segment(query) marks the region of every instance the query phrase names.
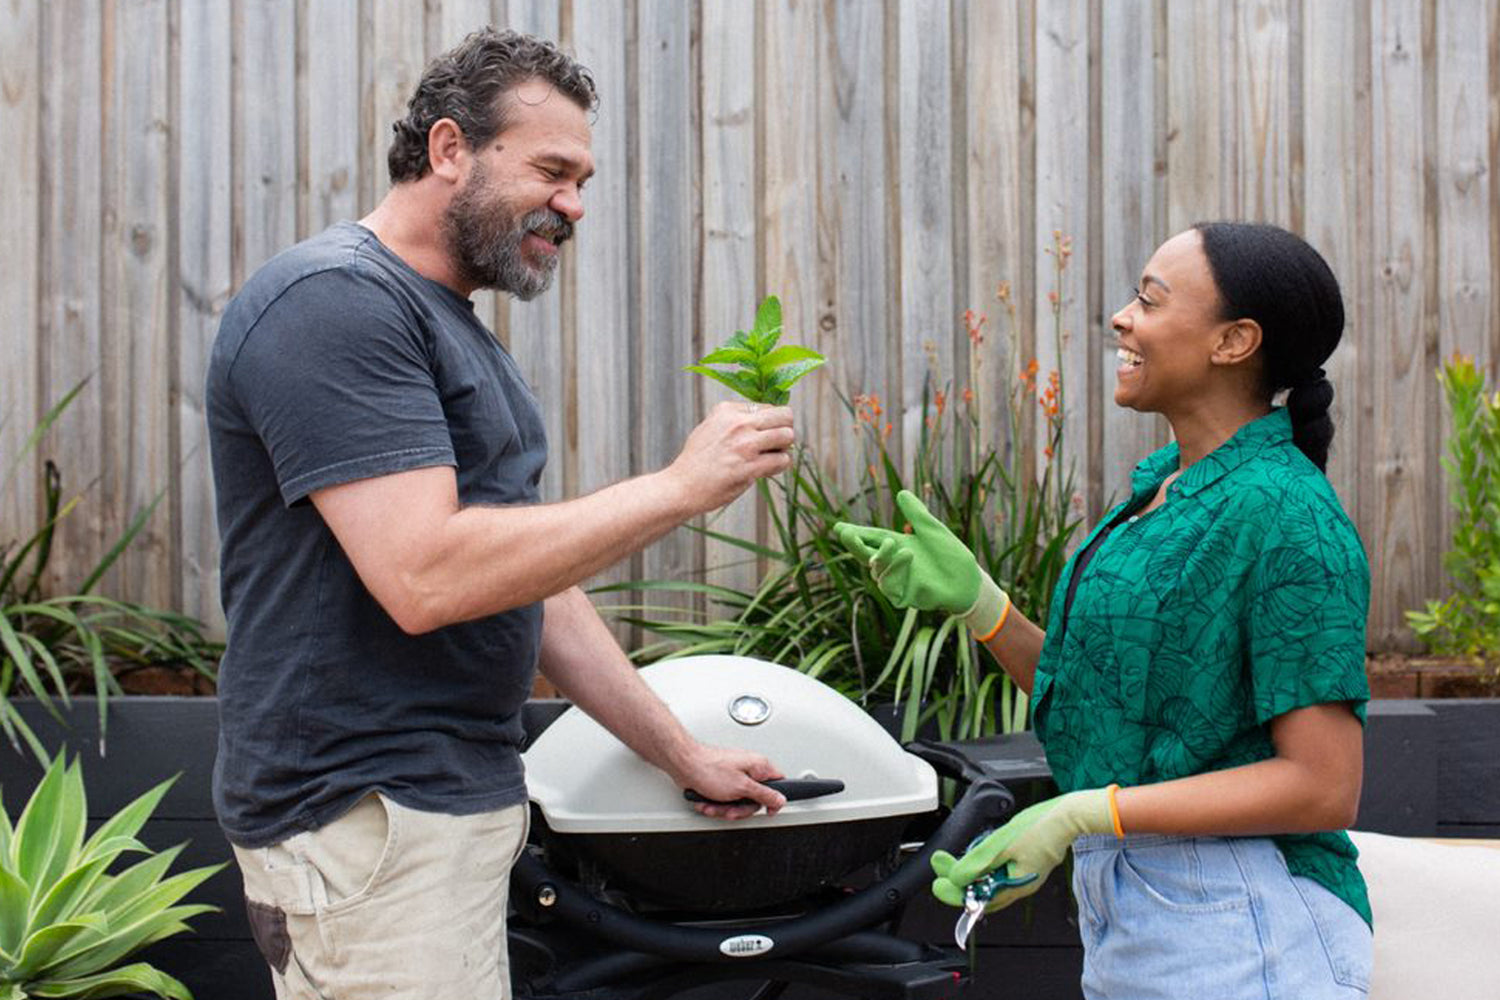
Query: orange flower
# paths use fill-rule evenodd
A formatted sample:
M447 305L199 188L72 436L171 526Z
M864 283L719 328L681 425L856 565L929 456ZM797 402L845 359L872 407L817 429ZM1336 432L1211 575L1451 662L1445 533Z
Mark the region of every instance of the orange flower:
M976 314L973 309L967 309L964 314L964 319L971 345L977 346L983 342L982 329L987 321L987 316L983 314Z
M885 439L889 439L893 428L892 423L886 421L883 431L883 436Z
M972 405L974 401L974 394L971 388L965 388L963 392L962 397L966 405Z
M1045 456L1050 460L1053 456L1053 449L1049 446L1043 449Z
M999 283L997 290L996 298L1003 303L1009 304L1011 296L1011 284L1007 281L1003 281Z
M935 406L938 417L941 417L945 411L947 399L946 395L942 390L938 390L935 395Z

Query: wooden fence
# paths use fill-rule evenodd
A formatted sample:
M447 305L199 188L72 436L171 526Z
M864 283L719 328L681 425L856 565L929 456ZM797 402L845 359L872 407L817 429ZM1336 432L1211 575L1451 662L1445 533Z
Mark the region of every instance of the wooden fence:
M554 451L545 490L559 499L665 463L718 391L678 369L748 320L763 293L781 295L789 337L825 350L833 361L797 391L801 436L831 470L858 468L858 439L837 395L879 392L908 449L921 421L922 382L929 363L961 389L977 361L986 434L1003 433L1001 400L1017 361L1035 357L1067 379L1067 430L1090 514L1123 488L1128 467L1166 434L1159 422L1113 408L1104 328L1157 243L1197 219L1268 219L1304 233L1327 256L1344 285L1350 326L1333 366L1340 430L1329 472L1368 545L1374 576L1372 646L1408 644L1401 611L1441 591L1447 516L1439 459L1444 423L1434 368L1455 349L1480 357L1493 377L1500 358L1500 202L1500 0L821 0L0 0L0 148L12 151L0 200L0 461L8 462L47 407L85 377L89 383L41 449L86 499L63 523L53 578L74 582L145 503L163 503L109 584L113 592L217 619L216 545L201 398L205 356L225 301L267 256L338 219L360 217L386 190L385 140L427 58L487 21L557 38L594 71L603 99L593 130L598 173L555 289L529 305L481 295L480 309L525 367L544 403ZM615 575L681 576L724 561L719 545L678 531ZM40 469L29 463L7 478L0 499L0 541L25 532L38 520ZM753 533L757 514L744 500L714 521L717 529ZM1060 274L1044 251L1056 229L1072 238L1073 256ZM986 338L974 347L961 316L968 307L989 314ZM1006 338L999 283L1009 282L1019 333ZM1068 336L1060 361L1051 343L1052 293ZM742 582L753 566L712 571Z

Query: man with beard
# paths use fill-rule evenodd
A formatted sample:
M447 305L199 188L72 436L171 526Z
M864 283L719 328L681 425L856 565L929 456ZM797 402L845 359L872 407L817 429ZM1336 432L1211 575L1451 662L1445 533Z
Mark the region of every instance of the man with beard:
M518 752L521 708L538 667L560 690L680 785L722 802L750 797L758 806L701 805L706 814L734 819L784 802L759 781L781 776L762 756L698 744L640 680L577 584L692 517L728 503L755 480L787 469L794 433L789 409L722 404L696 428L669 467L563 503L540 504L537 487L547 449L537 405L512 359L476 317L468 294L489 287L529 300L549 286L560 246L583 214L581 189L592 171L589 118L596 98L588 72L545 41L485 29L438 59L425 71L388 155L393 188L360 223L343 223L278 255L251 278L227 308L211 357L206 396L216 486L229 647L220 671L221 738L215 770L215 805L245 879L248 912L280 998L453 997L480 1000L509 996L504 929L508 872L525 839L526 796Z

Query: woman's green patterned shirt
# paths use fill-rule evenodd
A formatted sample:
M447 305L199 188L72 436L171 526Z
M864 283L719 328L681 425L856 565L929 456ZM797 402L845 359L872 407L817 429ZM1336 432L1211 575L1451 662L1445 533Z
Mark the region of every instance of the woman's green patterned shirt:
M1054 594L1033 692L1034 726L1061 790L1148 784L1259 762L1275 755L1267 723L1285 712L1319 703L1349 702L1363 723L1369 692L1364 666L1369 573L1363 546L1325 476L1296 448L1284 407L1242 427L1230 440L1180 474L1160 507L1136 517L1180 462L1175 442L1146 458L1132 474L1132 496L1106 515L1064 570ZM1275 836L1291 872L1321 882L1371 922L1370 906L1353 844L1344 832ZM1094 538L1115 524L1096 546L1073 588L1073 576Z

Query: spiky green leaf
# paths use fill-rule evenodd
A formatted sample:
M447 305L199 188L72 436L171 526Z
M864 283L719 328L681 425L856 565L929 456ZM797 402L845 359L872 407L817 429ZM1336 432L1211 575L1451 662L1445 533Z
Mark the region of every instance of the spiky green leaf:
M39 1000L99 1000L131 994L148 993L169 1000L192 1000L192 994L181 982L146 963L135 963L104 972L67 979L50 979L30 984L28 990L30 996Z

